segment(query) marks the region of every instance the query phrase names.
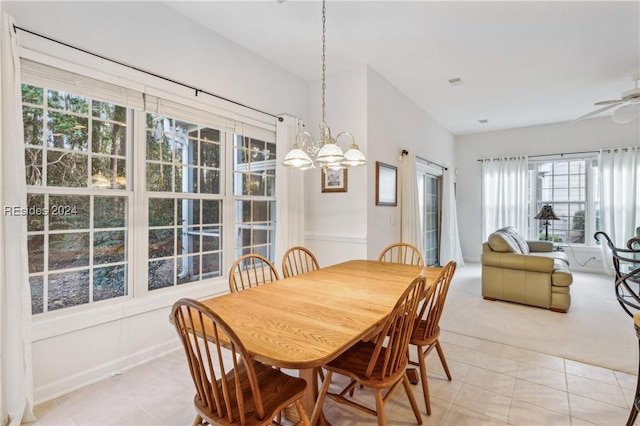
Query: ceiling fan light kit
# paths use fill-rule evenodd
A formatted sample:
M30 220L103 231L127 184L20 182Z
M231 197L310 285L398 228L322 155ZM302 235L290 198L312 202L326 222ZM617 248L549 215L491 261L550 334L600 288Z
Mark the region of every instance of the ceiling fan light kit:
M623 92L621 98L617 100L612 100L596 102L594 105L603 107L584 115L575 120L576 121L586 119L613 108L617 108L613 112L611 117L613 122L620 124L626 124L636 119L640 119L640 89L639 85L640 77L640 73L637 73L632 76L632 80L635 81L635 88Z

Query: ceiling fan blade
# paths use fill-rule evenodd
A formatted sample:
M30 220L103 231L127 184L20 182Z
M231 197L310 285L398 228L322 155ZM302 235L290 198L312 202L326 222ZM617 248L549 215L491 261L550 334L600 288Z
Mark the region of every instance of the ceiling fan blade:
M640 117L640 103L630 103L626 105L618 108L614 111L612 115L612 119L615 123L620 124L625 124L630 122Z
M594 104L594 105L598 106L603 105L607 105L624 103L626 101L624 100L611 100L607 101L601 101Z
M600 113L608 110L617 106L619 104L611 104L606 106L605 106L589 113L582 116L572 121L573 122L580 121L587 118L594 116Z

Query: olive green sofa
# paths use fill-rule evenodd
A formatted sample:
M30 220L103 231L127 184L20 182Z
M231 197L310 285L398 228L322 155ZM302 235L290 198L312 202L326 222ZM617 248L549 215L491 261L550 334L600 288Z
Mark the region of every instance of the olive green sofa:
M548 241L527 241L512 227L505 227L492 233L483 245L483 251L481 259L482 267L482 295L485 299L494 300L502 300L540 307L566 313L571 304L570 289L573 280L566 253L553 250L553 243Z

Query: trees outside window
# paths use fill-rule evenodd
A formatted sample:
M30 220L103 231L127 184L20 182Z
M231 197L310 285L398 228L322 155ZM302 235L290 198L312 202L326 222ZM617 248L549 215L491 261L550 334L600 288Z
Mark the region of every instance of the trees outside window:
M123 299L216 278L226 274L225 265L244 252L256 252L274 260L276 159L275 134L267 141L241 134L243 126L224 126L228 122L207 112L184 106L146 111L138 105L106 101L99 91L94 98L90 89L79 87L77 94L67 88L76 80L65 73L61 79L51 78L51 86L27 82L21 86L28 207L24 211L28 218L29 275L34 315L112 300Z

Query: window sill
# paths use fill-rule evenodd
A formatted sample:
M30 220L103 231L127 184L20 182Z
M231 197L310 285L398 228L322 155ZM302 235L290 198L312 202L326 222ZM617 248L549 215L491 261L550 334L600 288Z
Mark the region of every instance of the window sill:
M98 307L94 304L90 304L72 312L55 312L32 318L32 342L36 342L41 340L119 320L172 306L174 302L183 297L199 299L220 295L228 292L228 283L226 278L218 278L214 280L188 286L180 286L157 293L152 292L143 297L135 298L130 297Z

